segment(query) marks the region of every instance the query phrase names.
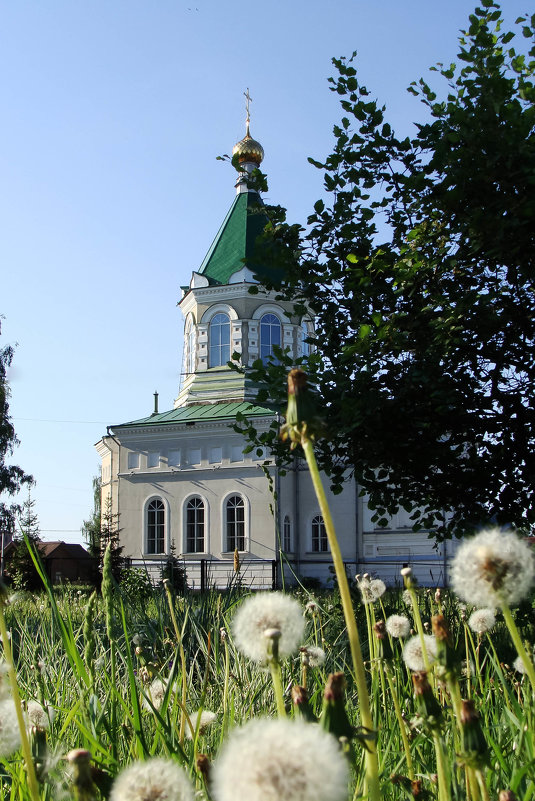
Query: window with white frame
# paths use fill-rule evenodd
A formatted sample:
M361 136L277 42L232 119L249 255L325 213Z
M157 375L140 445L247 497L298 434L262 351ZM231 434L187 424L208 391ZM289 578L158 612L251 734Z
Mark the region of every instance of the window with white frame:
M135 452L129 452L128 455L128 469L135 469L139 468L139 453Z
M209 325L209 367L225 366L230 359L230 319L228 315L224 313L217 313L212 318Z
M301 325L301 345L302 355L306 356L310 355L311 350L310 343L306 340L310 337L309 325L307 320L302 320Z
M188 500L186 507L186 534L185 551L188 553L203 553L205 550L205 504L201 497L196 496Z
M160 452L149 452L147 458L147 468L156 468L160 466Z
M272 313L265 313L260 320L260 357L263 362L273 361L273 346L281 346L281 323L278 317Z
M226 551L232 551L236 550L241 551L245 551L245 505L244 500L240 495L235 495L228 498L226 502L225 516L226 536Z
M150 501L147 507L146 538L147 548L147 554L152 555L165 553L165 505L161 499L155 498Z
M328 552L328 540L323 518L321 515L317 515L312 519L311 528L311 540L312 552Z
M291 552L292 549L291 544L291 523L289 515L285 515L283 522L283 550L286 552Z

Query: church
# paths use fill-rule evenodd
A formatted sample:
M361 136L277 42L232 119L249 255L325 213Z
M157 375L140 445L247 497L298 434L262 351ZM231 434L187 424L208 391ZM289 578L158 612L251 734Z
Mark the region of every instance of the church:
M189 588L227 587L237 579L251 588L273 588L299 581L326 585L332 576L326 533L305 461L297 459L284 476L279 475L269 452L244 452L247 442L233 428L237 413L244 412L260 432L270 426L274 412L256 404L254 388L245 375L233 371L227 364L237 352L244 367L269 358L275 345L286 349L296 357L307 353L315 326L311 316L297 317L290 302L276 301L276 293L259 288L255 295L248 291L263 276L260 267L254 273L246 266L255 242L265 223L260 194L249 186L249 177L264 159L263 147L250 134L248 113L245 137L234 146L233 157L240 164L233 200L216 236L198 269L194 270L178 304L184 319L183 363L178 395L171 410L159 412L157 393L152 415L111 427L96 445L102 464L102 509L108 509L118 522L123 553L133 566L145 567L156 581L170 553L178 557L185 568ZM444 585L451 543L435 545L426 533L412 533L408 517L401 513L384 527L376 528L355 480L349 478L342 494L328 496L348 575L369 572L391 584L400 583L399 570L408 563L423 585Z

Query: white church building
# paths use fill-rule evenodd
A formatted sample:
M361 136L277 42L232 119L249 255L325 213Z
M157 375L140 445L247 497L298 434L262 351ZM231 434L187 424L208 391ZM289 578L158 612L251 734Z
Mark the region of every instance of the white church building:
M214 240L199 268L193 272L178 304L184 318L183 378L172 409L160 413L156 399L152 415L110 427L96 446L102 461L102 503L117 517L123 554L136 566L145 566L156 580L171 549L185 566L190 588L224 587L236 579L234 557L238 551L240 581L250 587L280 587L283 575L287 583L313 578L326 584L332 575L326 534L305 462L297 458L285 475L280 475L269 453L243 453L248 443L232 429L238 412L243 412L262 431L273 421L273 412L256 404L254 389L246 377L226 366L234 353L241 353L240 363L247 367L259 358L268 359L275 344L300 357L313 333L313 319L295 316L291 302L276 302L274 294L261 289L254 295L248 289L257 282L244 260L251 256L254 242L265 223L259 194L248 186L248 175L263 161L263 147L250 136L248 119L246 135L232 150L244 170L238 173L235 197ZM409 564L423 585L444 585L451 542L435 546L426 533L412 533L409 518L401 513L385 527L376 528L355 482L351 478L340 495L328 495L348 574L369 572L392 584L398 582L401 566ZM269 470L276 496L272 493L265 469Z

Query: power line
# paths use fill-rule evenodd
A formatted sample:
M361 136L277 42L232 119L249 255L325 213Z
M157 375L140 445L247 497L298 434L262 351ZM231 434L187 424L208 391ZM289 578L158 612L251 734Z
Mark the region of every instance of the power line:
M16 421L43 422L49 423L70 424L92 424L107 425L106 421L91 421L69 420L42 419L35 418L12 417L12 419Z

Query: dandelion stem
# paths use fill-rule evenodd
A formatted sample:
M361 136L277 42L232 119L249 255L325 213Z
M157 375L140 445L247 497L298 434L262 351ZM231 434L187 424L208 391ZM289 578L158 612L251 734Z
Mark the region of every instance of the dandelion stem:
M284 701L282 683L281 671L280 666L277 661L271 659L269 666L272 679L275 697L276 698L277 710L279 718L283 718L287 717Z
M535 693L535 669L531 660L524 646L519 632L508 605L502 602L502 612L508 629L518 654L520 657L525 668L534 693Z
M414 587L412 586L410 577L407 583L407 589L409 590L414 617L414 619L420 640L423 660L424 662L426 672L431 676L431 665L426 646L422 621L418 604L417 596Z
M22 750L26 766L29 790L32 801L39 801L39 791L33 762L31 749L28 737L22 709L21 701L11 647L4 615L4 602L0 597L0 635L7 664L13 700L16 712L21 739Z
M310 472L314 488L324 522L339 588L344 615L347 628L354 670L362 722L363 727L372 733L374 728L358 631L345 568L342 558L332 518L318 468L312 443L305 433L301 438L301 443ZM369 801L380 801L379 774L377 753L375 740L371 739L368 743L365 754L366 764L366 777Z
M405 722L403 718L401 709L397 695L397 691L393 681L390 665L386 662L384 668L393 702L395 712L399 727L406 759L408 775L410 780L414 781L414 770L408 737Z
M440 736L436 730L433 733L433 740L435 749L437 764L437 774L439 794L439 801L450 801L450 796L448 788L448 782L445 765L445 761L443 747Z

